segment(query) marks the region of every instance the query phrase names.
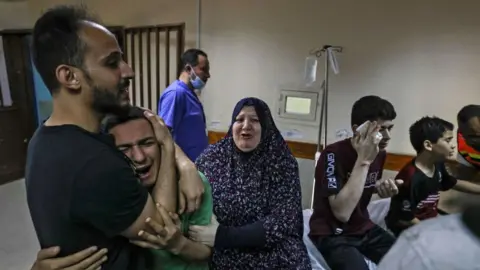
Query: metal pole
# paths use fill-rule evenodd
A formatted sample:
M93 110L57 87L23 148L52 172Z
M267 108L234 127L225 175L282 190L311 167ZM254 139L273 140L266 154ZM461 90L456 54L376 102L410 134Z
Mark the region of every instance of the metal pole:
M325 95L325 80L323 80L323 82L321 86L322 91L323 89L322 95L321 110L320 115L320 119L318 135L317 142L317 152L321 152L322 151L321 146L322 139L323 125L324 117L325 100L326 102Z
M196 48L199 49L200 49L201 43L201 0L197 0L197 33Z
M324 134L325 134L323 147L326 147L327 145L328 117L328 94L329 74L329 54L327 50L329 48L325 48L325 76L324 95L324 108L325 120L324 118L325 126L325 130Z
M311 51L310 54L320 57L321 53L325 53L325 77L321 87L323 89L321 110L320 115L320 121L318 137L317 144L317 151L315 157L315 167L319 157L322 150L321 148L322 134L326 134L325 135L323 147L327 147L328 121L327 123L328 115L328 94L329 72L329 65L330 57L328 52L328 48L332 47L333 50L337 52L342 52L343 48L339 46L324 45L322 49L315 51ZM313 182L312 194L310 207L313 208L314 197L315 191L315 176ZM324 124L325 122L325 132L323 133L323 128Z

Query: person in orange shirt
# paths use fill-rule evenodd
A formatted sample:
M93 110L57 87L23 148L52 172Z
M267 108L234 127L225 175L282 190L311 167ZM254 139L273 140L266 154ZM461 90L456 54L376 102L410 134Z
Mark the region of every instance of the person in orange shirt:
M457 162L456 166L451 166L452 173L460 179L469 180L480 182L480 105L467 105L460 110L457 116L458 126L457 139L458 149Z

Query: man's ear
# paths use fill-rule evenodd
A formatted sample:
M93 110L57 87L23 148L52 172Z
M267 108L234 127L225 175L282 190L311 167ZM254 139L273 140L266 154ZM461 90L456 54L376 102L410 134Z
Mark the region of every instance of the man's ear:
M423 143L423 145L424 149L428 151L432 151L433 147L433 143L431 141L427 140L426 139Z
M70 66L64 65L59 65L56 70L56 75L58 82L59 80L60 85L66 88L74 90L79 90L81 86L78 77L76 70Z

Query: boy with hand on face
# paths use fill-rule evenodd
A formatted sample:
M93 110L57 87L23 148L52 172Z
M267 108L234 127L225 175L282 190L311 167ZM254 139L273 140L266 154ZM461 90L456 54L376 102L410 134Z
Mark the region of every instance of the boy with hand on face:
M398 187L402 182L383 178L383 169L386 159L386 148L391 138L391 132L396 113L392 103L378 96L364 96L353 104L351 114L351 125L355 135L350 138L330 144L324 149L316 166L313 209L313 213L310 219L310 238L325 259L330 268L338 270L368 270L369 267L365 261L365 257L377 264L395 242L394 237L371 220L367 207L374 193L383 198L390 197L398 193Z
M438 215L437 207L439 199L439 191L445 191L452 188L460 191L480 194L480 186L473 185L464 181L458 180L447 173L445 162L456 154L453 133L454 128L453 124L436 117L423 117L410 127L410 141L417 153L416 157L402 168L395 178L404 180L404 184L399 187L399 193L392 197L389 213L387 214L386 221L387 226L397 237L404 230L418 223L423 220L435 217Z

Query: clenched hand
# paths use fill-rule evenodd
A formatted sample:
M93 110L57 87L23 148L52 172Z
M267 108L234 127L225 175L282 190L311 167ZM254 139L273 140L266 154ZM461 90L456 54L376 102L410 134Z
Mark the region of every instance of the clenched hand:
M375 187L378 194L381 198L388 198L398 194L399 191L398 186L403 185L404 181L400 179L392 180L394 179L384 179L376 182Z

